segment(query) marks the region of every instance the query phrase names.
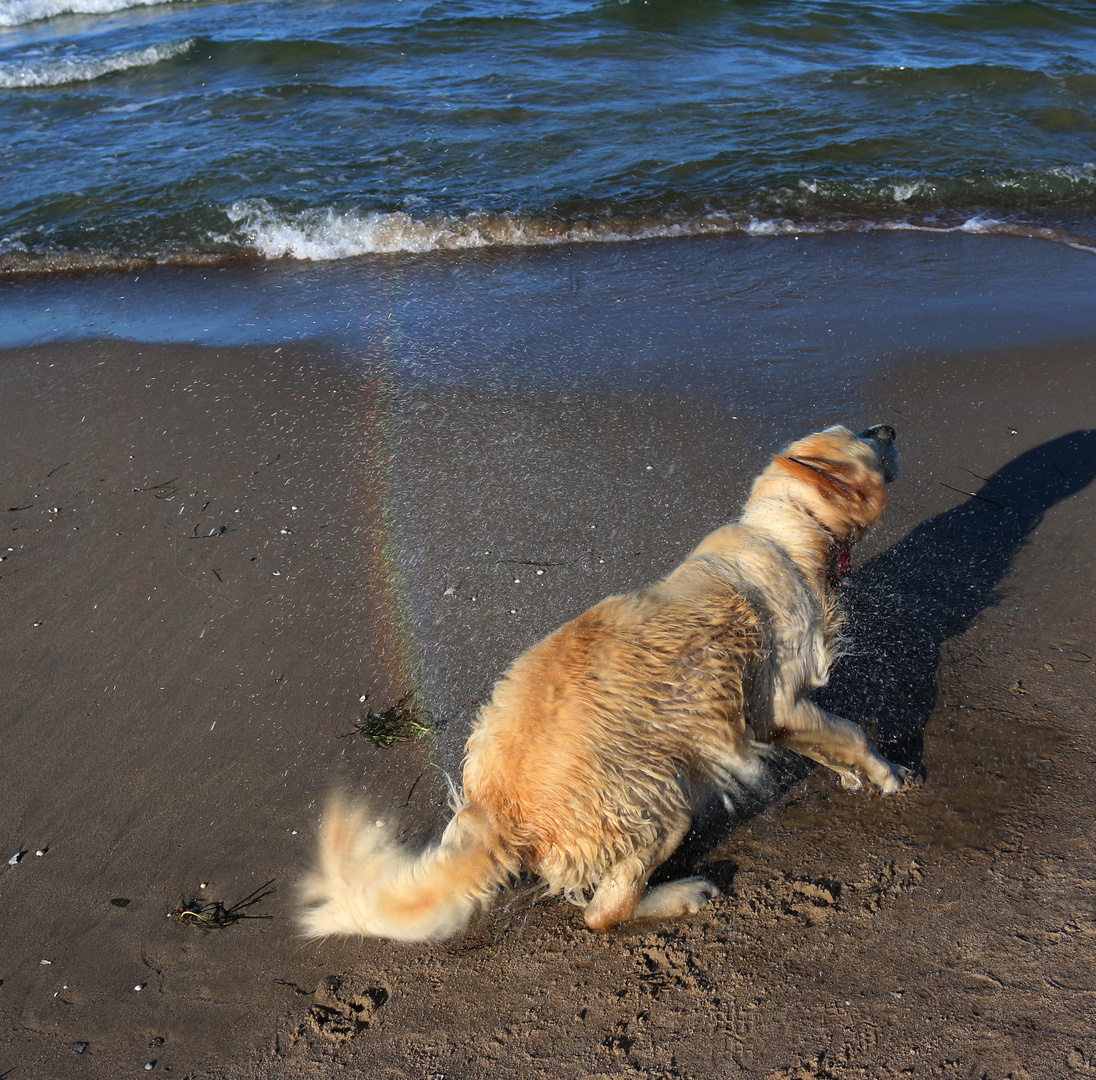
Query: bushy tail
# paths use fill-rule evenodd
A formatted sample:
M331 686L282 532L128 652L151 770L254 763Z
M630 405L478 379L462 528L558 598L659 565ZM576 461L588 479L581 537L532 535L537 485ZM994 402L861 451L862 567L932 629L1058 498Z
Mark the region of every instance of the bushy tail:
M302 883L302 897L309 906L300 919L306 936L359 935L407 941L437 940L452 935L465 926L477 908L492 896L498 885L510 879L510 861L496 830L481 807L466 805L459 809L437 844L415 855L394 840L383 824L372 821L363 807L350 806L336 798L327 807L320 839L320 857L317 869Z

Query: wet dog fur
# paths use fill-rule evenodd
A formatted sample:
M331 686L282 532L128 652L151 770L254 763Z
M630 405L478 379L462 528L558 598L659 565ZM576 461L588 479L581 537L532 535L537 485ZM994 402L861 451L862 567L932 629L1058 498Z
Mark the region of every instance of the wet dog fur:
M461 792L454 792L454 815L437 844L418 854L404 848L362 808L335 799L325 813L318 866L303 885L305 935L363 935L415 941L450 937L523 870L538 876L548 888L582 906L588 927L604 932L629 919L674 917L698 911L719 891L699 876L647 888L650 875L678 848L699 808L716 793L729 800L763 784L763 756L776 743L833 769L847 787L868 783L885 794L899 790L907 773L878 755L858 725L819 708L808 695L826 683L841 624L834 585L848 566L848 549L885 511L887 484L898 471L893 429L881 424L858 434L837 426L799 440L775 457L755 482L740 519L709 534L670 575L642 590L604 600L519 656L497 684L468 741Z

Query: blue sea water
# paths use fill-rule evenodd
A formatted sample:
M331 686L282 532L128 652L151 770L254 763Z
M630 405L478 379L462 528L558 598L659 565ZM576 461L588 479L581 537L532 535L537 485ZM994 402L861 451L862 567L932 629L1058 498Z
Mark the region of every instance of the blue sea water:
M1086 0L244 0L0 0L0 273L19 273L261 258L332 260L373 254L715 233L756 235L913 228L1030 235L1096 248L1096 6Z

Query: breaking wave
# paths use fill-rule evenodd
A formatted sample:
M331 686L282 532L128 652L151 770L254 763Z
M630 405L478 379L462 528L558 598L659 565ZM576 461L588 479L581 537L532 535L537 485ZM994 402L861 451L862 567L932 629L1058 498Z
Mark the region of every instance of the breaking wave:
M279 214L263 199L235 202L227 212L236 234L214 238L220 242L233 240L265 258L326 261L371 255L585 243L609 243L650 239L713 235L779 236L850 232L897 231L955 232L1016 236L1063 242L1082 249L1096 251L1091 240L1062 230L977 213L952 221L920 221L910 218L851 218L811 221L777 216L764 218L748 212L714 211L689 218L621 216L573 221L505 214L475 214L415 218L405 212L341 213L329 208Z
M716 214L690 222L657 222L618 218L572 221L508 214L477 213L416 218L404 212L341 213L330 209L312 209L286 215L279 214L264 199L235 202L226 213L236 228L236 238L268 258L289 258L323 261L375 254L414 253L481 248L545 246L566 243L614 242L663 236L681 236L740 231L742 224Z
M221 210L207 204L183 212L161 235L121 236L98 250L81 250L55 236L45 245L30 229L0 235L0 277L138 269L157 265L208 266L255 260L327 261L384 256L713 236L777 237L909 231L1016 237L1053 242L1096 254L1096 225L1091 208L1096 189L1096 165L1047 169L1027 176L856 182L803 181L720 202L676 196L615 206L590 203L531 213L485 211L413 214L404 210L277 207L264 198L238 199ZM189 41L159 48L183 52Z
M107 14L131 8L163 5L170 2L180 2L180 0L0 0L0 26L9 27L18 26L67 14Z
M189 52L197 40L191 38L95 58L60 54L42 54L17 63L0 63L0 88L8 89L53 86L90 81L111 73L151 66Z

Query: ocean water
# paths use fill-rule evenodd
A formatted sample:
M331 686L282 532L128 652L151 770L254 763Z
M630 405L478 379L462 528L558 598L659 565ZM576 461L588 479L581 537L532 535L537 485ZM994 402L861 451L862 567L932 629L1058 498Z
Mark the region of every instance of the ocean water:
M0 274L258 259L332 260L393 253L705 234L794 235L836 231L925 229L1035 236L1096 249L1096 5L1086 0L181 0L0 0Z

